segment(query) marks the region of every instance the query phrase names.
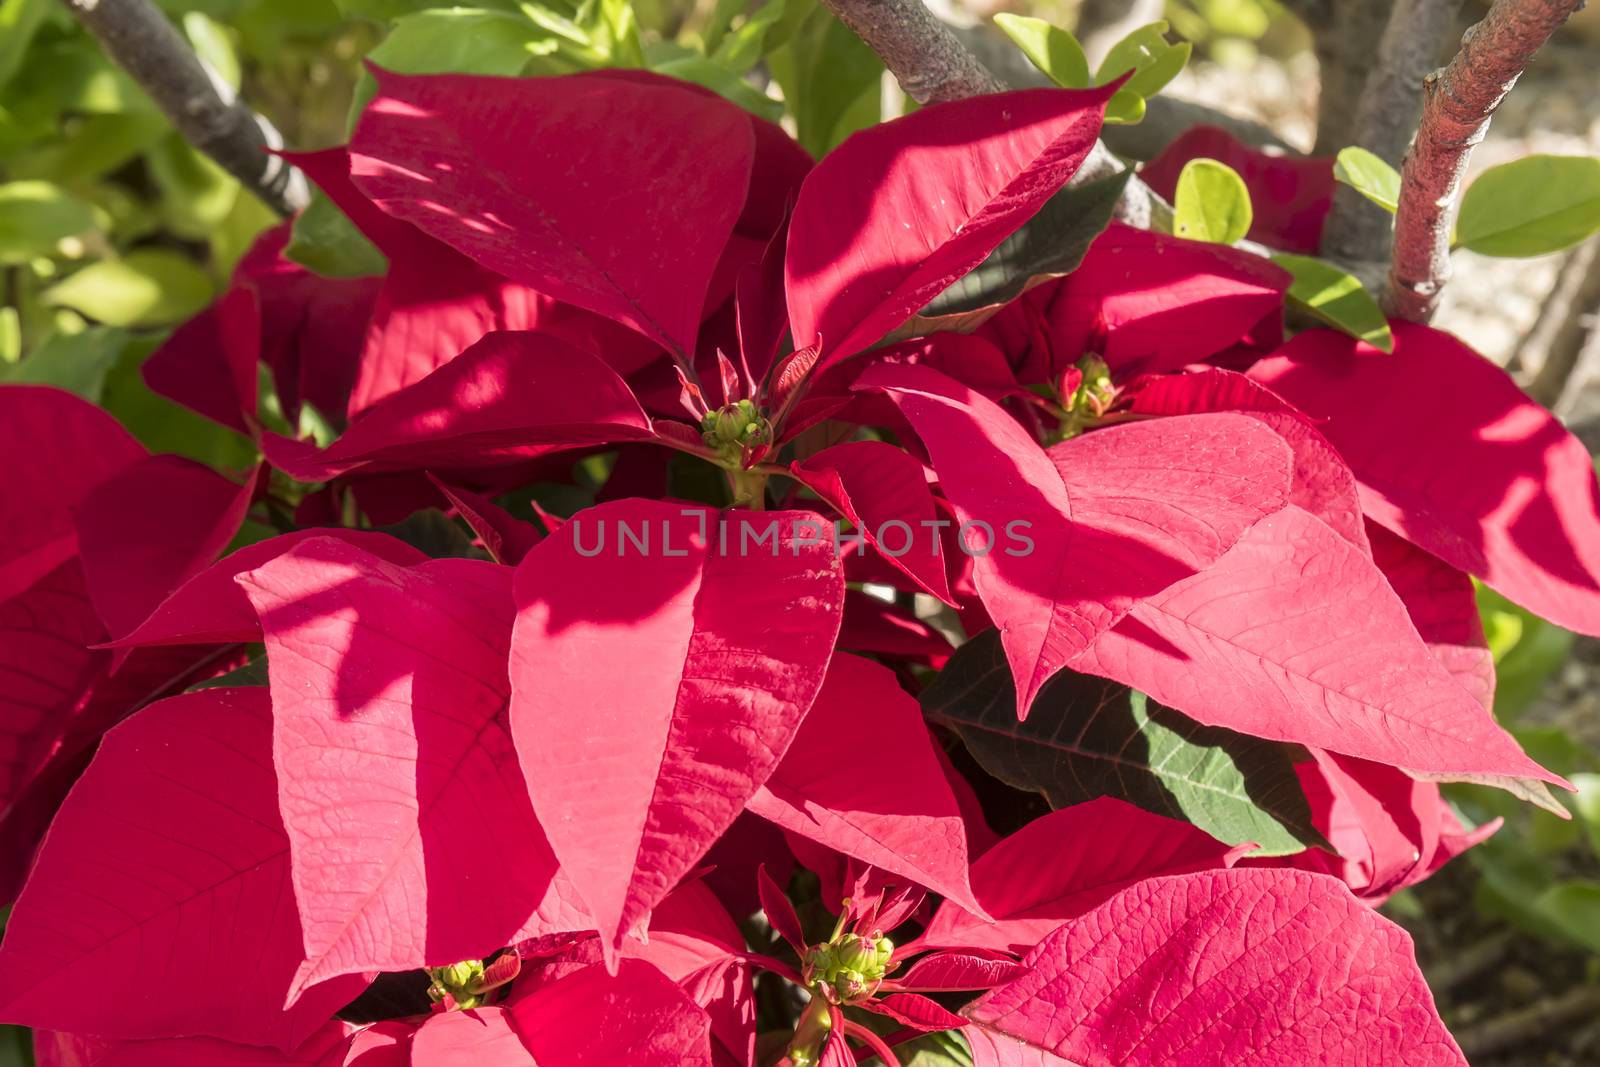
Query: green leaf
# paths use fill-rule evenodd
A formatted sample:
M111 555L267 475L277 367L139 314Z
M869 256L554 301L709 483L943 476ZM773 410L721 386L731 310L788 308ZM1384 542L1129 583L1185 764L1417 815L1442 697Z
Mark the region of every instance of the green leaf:
M1106 121L1110 123L1132 124L1143 119L1146 98L1156 94L1182 71L1192 52L1192 45L1186 42L1174 46L1165 39L1168 23L1162 21L1139 27L1113 46L1096 71L1095 84L1104 85L1131 71L1132 75L1107 104Z
M714 49L708 49L708 57L719 65L735 73L743 73L754 67L768 50L768 34L784 23L789 0L767 0L755 12L746 17L740 25L724 36Z
M19 181L0 184L0 264L23 264L37 257L54 257L70 252L82 255L81 239L75 250L69 242L80 239L99 229L104 221L91 204L50 182L38 181Z
M214 295L208 276L187 257L168 249L142 249L131 252L121 259L101 261L85 267L45 291L42 298L47 305L70 308L94 320L113 326L136 327L174 324L188 318L206 306Z
M1080 44L1074 36L1042 19L1008 13L994 15L994 22L1023 52L1031 63L1058 85L1067 88L1082 88L1090 85L1090 74L1087 59Z
M1456 244L1484 255L1517 258L1537 256L1570 248L1600 230L1600 157L1535 155L1488 169L1469 186L1463 198L1456 229Z
M974 1061L969 1045L960 1031L946 1031L925 1034L895 1047L896 1055L903 1067L973 1067ZM876 1056L859 1061L865 1067L881 1067L882 1061Z
M56 333L49 337L18 363L0 366L0 384L48 384L67 390L95 403L100 401L107 375L125 347L128 337L124 330L114 327L91 327L74 334Z
M1571 633L1536 616L1484 586L1478 584L1478 605L1487 633L1491 635L1496 671L1495 715L1503 721L1512 721L1536 699L1548 678L1565 663L1574 638Z
M1123 685L1065 670L1046 684L1025 722L1016 719L1014 683L996 630L981 634L961 647L921 697L925 715L957 732L971 753L988 772L1017 788L1040 793L1056 808L1107 795L1118 797L1158 814L1188 821L1229 844L1256 842L1262 855L1288 855L1322 843L1293 767L1296 748L1201 725Z
M941 330L970 331L1035 284L1069 273L1078 266L1091 243L1107 226L1130 173L1123 173L1059 190L1027 223L1000 244L980 264L932 300L891 337L913 336Z
M200 11L190 11L183 14L182 23L185 34L201 63L237 93L242 83L242 71L240 61L232 41L224 27Z
M1600 774L1590 773L1579 773L1568 776L1577 792L1570 802L1583 824L1591 852L1596 857L1600 857Z
M114 416L142 443L153 452L170 452L186 456L221 470L241 471L257 461L256 445L249 439L184 408L149 390L141 375L141 367L158 345L153 338L136 338L126 347L106 378L101 405Z
M213 267L219 277L230 277L238 263L261 234L279 222L278 216L254 195L241 189L228 214L208 236Z
M856 130L875 124L881 116L880 82L884 67L874 52L826 10L817 6L786 45L769 55L767 62L796 121L797 139L810 153L819 158Z
M19 158L11 169L18 177L37 178L66 183L74 183L96 178L118 169L154 145L172 131L164 116L151 112L129 112L118 114L100 114L90 115L74 124L70 138Z
M308 206L296 217L284 255L319 274L329 277L353 277L379 275L387 272L387 259L357 228L330 198L319 190L314 190Z
M368 54L369 60L386 70L408 74L451 73L510 76L519 75L531 57L557 48L551 32L519 13L478 8L445 8L420 12L396 19L388 36Z
M453 520L437 509L429 508L414 513L398 523L376 528L422 551L432 558L486 558L485 553L474 544L463 523Z
M695 84L712 91L754 114L773 122L780 121L784 110L781 102L770 99L743 79L739 74L710 59L692 55L653 64L652 68L655 72Z
M228 216L240 194L240 184L217 164L191 147L182 136L174 132L154 146L146 155L146 162L153 180L162 193L160 214L167 227L178 235L195 240L206 239Z
M1272 261L1293 275L1293 282L1286 296L1292 305L1330 326L1387 352L1393 351L1392 331L1382 309L1357 278L1322 260L1312 257L1289 254L1275 254Z
M0 0L0 88L4 87L20 67L35 33L52 7L50 0Z
M636 15L629 0L585 0L575 20L586 32L591 46L606 66L636 68L646 66Z
M1339 151L1334 168L1335 179L1348 185L1376 204L1392 214L1396 211L1402 176L1387 162L1375 154L1361 147L1351 146Z
M1223 244L1231 244L1244 238L1250 228L1253 218L1249 191L1242 178L1230 167L1213 159L1199 158L1188 162L1181 172L1176 187L1174 208L1175 216L1174 232L1177 236Z

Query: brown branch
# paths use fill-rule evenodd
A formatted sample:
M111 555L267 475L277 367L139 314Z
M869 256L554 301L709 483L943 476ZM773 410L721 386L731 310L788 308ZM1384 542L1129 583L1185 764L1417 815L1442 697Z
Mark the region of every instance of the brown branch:
M1450 245L1455 211L1472 149L1483 140L1494 112L1536 52L1584 0L1496 0L1485 19L1467 31L1460 50L1445 69L1426 78L1423 113L1416 139L1405 159L1386 303L1391 314L1419 322L1429 321L1436 309L1440 292L1450 275Z
M1457 1033L1457 1042L1463 1052L1473 1060L1554 1032L1559 1033L1561 1027L1600 1011L1600 986L1579 986L1558 997L1548 998L1526 1008L1493 1018Z
M1392 165L1399 166L1421 114L1424 78L1435 69L1442 46L1453 29L1461 0L1395 0L1349 127L1349 142L1372 152ZM1348 262L1379 262L1387 259L1392 239L1391 215L1352 189L1341 185L1336 190L1333 208L1324 232L1322 251L1333 258Z
M307 203L307 187L297 171L266 151L277 131L236 100L228 87L215 81L169 20L148 0L62 0L66 7L100 43L107 54L139 84L191 145L206 154L280 215L291 215Z
M879 56L907 95L923 104L950 101L1004 90L1004 85L969 52L951 28L932 14L922 0L822 0L823 4ZM1117 208L1117 218L1131 225L1171 230L1171 208L1136 176L1129 181ZM1073 183L1090 181L1123 171L1126 167L1099 141L1074 177Z
M1533 376L1526 390L1533 399L1553 410L1559 405L1579 363L1587 338L1600 316L1600 237L1595 237L1572 251L1563 262L1553 290L1542 306L1537 320L1517 346L1518 357Z

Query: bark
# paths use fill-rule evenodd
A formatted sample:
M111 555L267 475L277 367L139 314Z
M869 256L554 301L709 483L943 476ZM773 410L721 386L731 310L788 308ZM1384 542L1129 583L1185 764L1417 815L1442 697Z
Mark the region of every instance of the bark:
M302 175L267 150L277 138L275 129L234 98L230 87L216 82L166 16L148 0L62 0L70 12L99 41L105 52L141 86L190 144L206 154L280 215L290 215L306 205L308 194Z
M1421 115L1423 79L1437 66L1440 53L1455 24L1461 0L1396 0L1377 48L1376 61L1364 82L1349 131L1349 143L1366 149L1398 168ZM1392 241L1392 217L1351 188L1339 186L1323 240L1323 253L1344 262L1376 262L1386 259Z
M1386 302L1390 313L1419 323L1429 321L1437 308L1440 292L1450 276L1450 243L1456 209L1472 149L1484 138L1492 115L1538 49L1582 4L1583 0L1496 0L1485 19L1467 31L1460 50L1445 69L1427 77L1421 125L1404 165Z

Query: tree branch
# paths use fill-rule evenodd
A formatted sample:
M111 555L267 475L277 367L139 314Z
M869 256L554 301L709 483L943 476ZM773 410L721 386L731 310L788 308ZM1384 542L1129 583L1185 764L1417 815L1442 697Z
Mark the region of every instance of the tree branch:
M968 51L951 28L934 16L921 0L822 0L823 4L879 56L907 95L923 104L949 101L1003 90L1005 86ZM1117 208L1117 218L1131 225L1171 230L1171 207L1135 176L1129 181ZM1097 142L1071 182L1088 182L1126 169L1102 142Z
M1425 96L1420 128L1404 163L1386 303L1391 313L1413 321L1427 322L1436 310L1440 292L1450 275L1450 243L1455 211L1472 149L1484 139L1492 115L1536 52L1584 0L1495 0L1486 18L1467 31L1460 50L1445 69L1429 76L1424 83Z
M1517 346L1518 356L1533 376L1527 387L1528 394L1538 402L1553 410L1559 406L1577 367L1587 338L1600 319L1600 237L1595 237L1573 250L1563 263L1552 291L1542 306L1536 322Z
M287 216L305 206L308 196L304 180L289 164L265 151L278 137L273 127L235 99L230 87L215 81L169 20L148 0L62 0L70 12L99 41L107 54L141 86L190 144L210 157L277 213Z
M1462 0L1395 0L1378 47L1376 61L1364 83L1350 130L1350 143L1366 149L1398 167L1421 115L1421 92L1425 77L1436 68L1439 53L1454 24ZM1392 220L1389 214L1349 187L1341 185L1336 189L1333 208L1324 232L1322 252L1345 262L1376 262L1386 260L1391 243Z

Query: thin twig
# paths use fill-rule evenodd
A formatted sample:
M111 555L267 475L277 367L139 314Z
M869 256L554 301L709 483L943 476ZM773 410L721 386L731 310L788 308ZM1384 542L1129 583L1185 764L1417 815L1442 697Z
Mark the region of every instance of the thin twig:
M822 0L823 4L880 57L908 96L923 104L951 101L1003 90L1003 84L978 61L947 25L933 15L922 0ZM1117 218L1131 225L1171 230L1171 207L1137 178L1129 180L1117 209ZM1108 148L1098 141L1073 178L1073 183L1092 181L1127 169Z
M306 205L308 194L303 177L285 162L267 152L267 147L281 147L275 129L236 99L230 87L213 77L164 14L148 0L61 0L68 9L101 44L107 54L139 84L192 146L206 154L280 215L290 215Z
M1526 390L1532 398L1552 410L1558 406L1577 367L1587 337L1600 321L1600 237L1595 237L1573 250L1563 262L1553 290L1542 306L1536 322L1517 346L1516 352L1524 367L1534 375Z
M1526 1008L1493 1018L1458 1032L1457 1041L1463 1052L1472 1060L1527 1041L1539 1035L1559 1031L1560 1027L1600 1011L1600 986L1581 986L1558 997L1542 1000Z
M1492 115L1536 52L1584 0L1496 0L1485 19L1467 31L1460 50L1445 69L1427 77L1421 126L1403 167L1394 246L1386 302L1391 313L1419 323L1431 319L1450 274L1451 230L1471 150L1484 139Z
M1440 51L1455 23L1461 0L1395 0L1356 107L1350 141L1398 167L1418 122L1422 105L1421 92L1425 77L1436 67ZM1352 189L1341 185L1336 191L1333 208L1324 231L1322 252L1338 260L1374 262L1387 259L1392 240L1392 220L1389 214Z

